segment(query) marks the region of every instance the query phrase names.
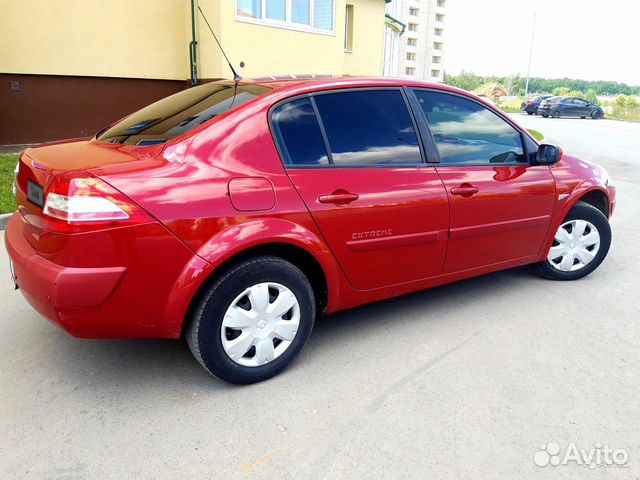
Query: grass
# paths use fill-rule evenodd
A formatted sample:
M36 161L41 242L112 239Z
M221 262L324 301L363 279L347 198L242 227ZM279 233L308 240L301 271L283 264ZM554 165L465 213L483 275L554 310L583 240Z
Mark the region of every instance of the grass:
M621 106L614 103L609 103L604 106L605 112L605 117L613 118L617 119L633 121L640 121L640 105L632 106Z
M504 102L497 104L498 107L505 112L511 113L518 112L520 111L520 107L522 102L522 99L517 99Z
M544 135L540 132L536 130L532 129L527 129L530 134L537 140L540 142L543 141L544 137Z
M12 189L14 177L14 171L18 158L18 154L0 154L0 214L13 212L16 208L15 199L12 192Z

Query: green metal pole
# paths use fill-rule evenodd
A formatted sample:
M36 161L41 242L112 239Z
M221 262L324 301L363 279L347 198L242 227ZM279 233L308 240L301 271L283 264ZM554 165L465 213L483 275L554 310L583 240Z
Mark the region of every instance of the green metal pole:
M198 85L197 58L197 50L196 27L196 15L195 4L196 0L191 0L191 12L192 34L192 40L189 45L190 65L190 73L192 87Z

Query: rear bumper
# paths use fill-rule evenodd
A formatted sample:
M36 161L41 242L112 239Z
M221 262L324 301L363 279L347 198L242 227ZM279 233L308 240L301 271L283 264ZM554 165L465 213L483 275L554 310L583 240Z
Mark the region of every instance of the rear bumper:
M63 313L64 309L74 309L98 306L106 302L115 289L125 273L126 267L77 268L61 266L40 257L20 232L20 214L16 212L7 225L5 240L6 246L13 268L14 280L29 303L40 313L54 323L73 334L80 333L71 325L66 323Z
M179 336L184 316L195 287L191 283L181 280L182 272L194 263L194 254L159 223L153 223L92 233L55 235L48 242L42 241L42 252L27 239L32 233L22 214L17 211L9 221L5 234L5 244L13 267L14 279L26 300L43 316L73 336L85 338L175 338Z

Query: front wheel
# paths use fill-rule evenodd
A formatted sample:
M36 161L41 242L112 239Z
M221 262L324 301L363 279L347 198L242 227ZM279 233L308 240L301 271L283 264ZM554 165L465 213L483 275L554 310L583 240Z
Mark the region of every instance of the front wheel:
M553 118L561 118L561 111L559 110L557 110L553 112L552 115Z
M581 278L591 273L600 265L608 253L611 242L611 230L607 217L599 210L593 206L584 202L577 202L567 215L555 234L554 240L547 256L546 260L532 265L535 272L543 278L555 280L573 280Z
M532 111L527 111L528 116L529 115L533 115L535 113Z
M602 118L602 114L599 111L595 110L591 113L591 118L594 119L598 119Z
M239 263L220 276L202 297L196 307L186 332L186 340L193 354L203 367L218 378L234 384L250 384L270 378L289 365L308 340L314 325L315 315L315 299L313 290L306 276L294 265L278 257L270 256L258 256Z
M549 116L548 114L544 113L542 113L543 118L548 118Z

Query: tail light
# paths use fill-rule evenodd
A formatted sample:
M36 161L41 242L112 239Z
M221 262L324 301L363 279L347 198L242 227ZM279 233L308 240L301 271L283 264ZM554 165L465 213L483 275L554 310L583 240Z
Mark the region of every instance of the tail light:
M556 103L548 103L546 104L545 105L545 106L550 107L555 107L559 105Z
M529 101L528 103L527 101L527 106L532 106L533 104L533 102Z
M76 171L59 174L53 179L46 192L43 212L45 221L43 227L50 230L66 233L82 232L149 222L153 219L140 207L110 185L86 172Z

